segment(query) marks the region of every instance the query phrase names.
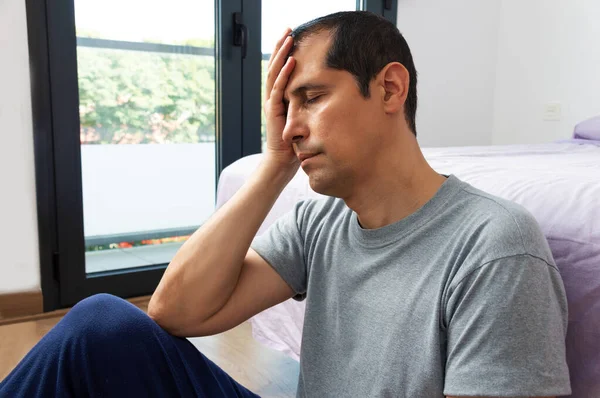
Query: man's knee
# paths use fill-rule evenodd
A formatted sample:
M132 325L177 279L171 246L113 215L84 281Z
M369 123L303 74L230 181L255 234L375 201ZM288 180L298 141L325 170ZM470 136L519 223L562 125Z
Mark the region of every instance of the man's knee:
M97 343L104 341L110 342L127 338L136 339L136 335L143 334L145 329L152 327L154 322L141 310L125 300L109 294L97 294L81 301L74 306L64 318L66 328L72 337L90 339Z

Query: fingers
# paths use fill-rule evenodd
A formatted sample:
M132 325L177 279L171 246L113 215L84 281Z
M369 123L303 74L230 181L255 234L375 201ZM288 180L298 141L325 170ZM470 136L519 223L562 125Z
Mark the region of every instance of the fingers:
M290 27L285 29L283 36L277 41L275 48L271 54L268 64L267 70L268 69L270 69L273 60L276 55L281 47L286 38L290 35L291 31Z
M284 95L284 91L287 85L287 83L295 65L295 59L290 56L287 60L285 64L281 69L274 83L270 92L270 101L275 104L282 103Z
M270 98L272 89L274 84L278 77L282 68L286 62L286 59L293 45L293 38L289 35L284 41L277 53L273 58L270 66L267 72L265 91L267 101Z

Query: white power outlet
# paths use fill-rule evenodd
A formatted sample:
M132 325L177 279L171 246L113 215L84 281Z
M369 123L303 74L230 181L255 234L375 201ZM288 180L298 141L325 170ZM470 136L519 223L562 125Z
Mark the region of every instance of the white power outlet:
M544 111L543 120L550 121L560 121L561 119L561 104L559 103L547 103L544 107Z

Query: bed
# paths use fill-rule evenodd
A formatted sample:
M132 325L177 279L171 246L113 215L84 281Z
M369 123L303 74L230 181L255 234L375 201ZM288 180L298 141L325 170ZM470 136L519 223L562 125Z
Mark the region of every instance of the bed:
M574 139L550 144L440 148L423 148L424 155L435 170L443 174L452 174L480 189L523 205L536 217L548 241L564 282L569 304L569 322L567 340L567 357L571 378L573 397L600 398L600 141ZM254 338L267 346L285 353L295 359L299 359L304 310L304 302L289 300L255 316L250 320ZM307 176L301 169L282 193L257 234L262 233L279 217L291 209L298 200L322 197L310 189ZM217 207L221 206L239 189L261 160L261 155L252 155L239 160L225 169L220 177L217 196Z

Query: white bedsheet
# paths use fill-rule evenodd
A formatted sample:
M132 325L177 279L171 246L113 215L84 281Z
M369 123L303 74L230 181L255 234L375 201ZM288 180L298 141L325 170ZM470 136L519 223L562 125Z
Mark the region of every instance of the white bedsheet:
M535 216L548 239L566 240L581 243L600 251L600 146L566 142L539 145L438 148L423 148L424 155L436 171L443 174L452 174L478 188L495 195L511 200L524 206ZM253 335L259 342L285 353L295 359L299 359L304 309L304 303L290 300L252 317ZM239 160L224 170L220 178L217 199L217 208L227 201L240 187L260 162L261 155L254 155ZM309 188L307 175L300 169L296 176L283 192L259 230L260 235L275 220L290 209L298 201L308 197L321 197ZM570 314L570 321L585 314Z

